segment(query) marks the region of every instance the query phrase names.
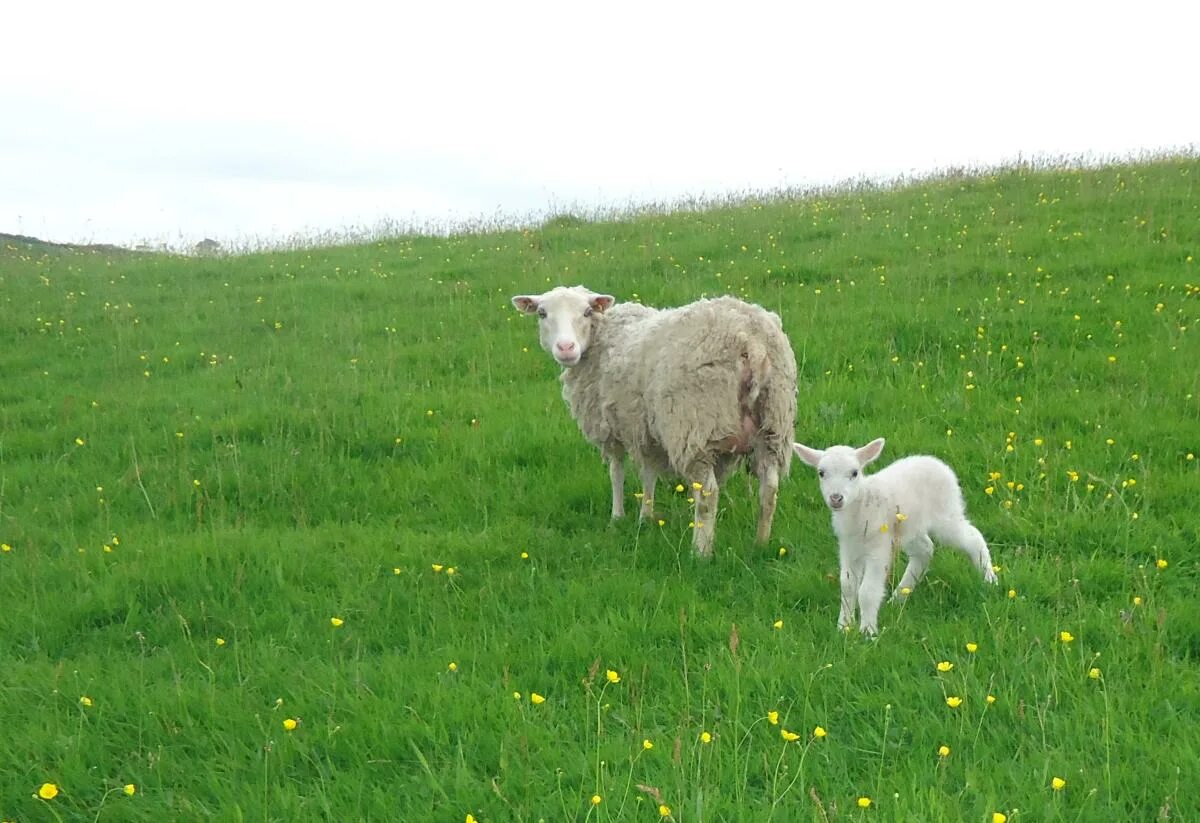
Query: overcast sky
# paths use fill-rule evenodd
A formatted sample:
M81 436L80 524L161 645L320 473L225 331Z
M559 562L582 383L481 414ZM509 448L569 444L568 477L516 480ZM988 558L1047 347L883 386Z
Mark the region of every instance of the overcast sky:
M616 1L371 3L164 2L6 3L0 47L0 229L60 241L192 243L204 237L245 244L393 223L443 226L497 217L518 218L574 206L599 207L913 173L1047 155L1103 157L1200 144L1200 73L1196 48L1200 3L920 2L897 3Z

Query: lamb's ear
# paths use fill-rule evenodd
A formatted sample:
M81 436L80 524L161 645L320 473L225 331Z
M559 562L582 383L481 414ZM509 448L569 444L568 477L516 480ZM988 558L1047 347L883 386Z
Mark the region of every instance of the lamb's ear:
M856 450L856 454L859 460L861 466L865 466L877 459L883 450L885 443L885 438L877 438L866 445Z
M536 313L538 306L538 296L519 295L511 298L512 305L519 311L525 314L531 314Z
M796 441L793 445L793 452L804 462L813 467L817 467L824 454L823 450L813 449Z
M615 299L613 296L604 294L593 294L590 298L590 306L596 311L603 313L615 303Z

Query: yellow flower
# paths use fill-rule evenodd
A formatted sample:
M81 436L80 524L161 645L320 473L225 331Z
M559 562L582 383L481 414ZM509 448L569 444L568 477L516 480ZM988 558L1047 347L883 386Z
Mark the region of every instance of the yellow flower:
M989 486L984 489L986 495L993 495L995 490L993 486Z
M81 438L76 437L74 442L77 446L81 446L85 445L85 441Z
M965 646L967 652L973 654L977 652L978 647L975 642L968 642Z
M955 696L951 696L946 698L945 703L951 708L956 708L960 706L963 702L961 697Z
M901 594L906 597L912 593L912 588L908 587L902 587L901 590Z
M1051 786L1055 791L1059 791L1066 787L1066 781L1058 776L1053 777L1051 782Z
M704 487L701 483L693 481L691 485L694 490L700 490Z
M700 736L700 739L703 744L710 744L713 738L711 734L707 731L703 731Z
M394 567L393 570L393 574L395 575L399 575L402 573L402 569L399 567Z
M659 804L658 811L661 817L665 818L671 816L671 809L668 805L664 804Z
M38 790L38 796L44 800L53 800L59 793L59 789L57 785L52 783L44 783Z
M657 519L657 525L662 528L665 524L665 520L661 519Z
M887 533L889 529L887 524L885 523L881 525L879 529L880 533Z
M901 523L905 522L908 518L905 514L901 513L897 513L895 516L897 523Z
M1059 637L1060 641L1065 644L1071 643L1076 638L1068 631L1061 631Z
M1096 667L1091 667L1088 672L1088 677L1091 679L1100 679L1102 673L1100 669Z
M1009 599L1015 599L1017 596L1017 591L1014 589L1008 589L1007 595Z
M872 801L869 797L863 796L858 798L857 803L858 807L865 809L870 807L872 805Z
M654 746L653 742L649 739L644 739L642 742L642 748L647 751L652 750Z
M1007 819L1006 815L1000 812L994 812L991 819L991 823L1006 823Z
M123 792L128 796L133 796L136 794L137 788L135 784L131 783L127 784L123 787Z
M1143 603L1143 598L1140 596L1134 596L1133 601L1132 600L1134 606L1141 606Z
M434 563L436 564L432 564L432 569L434 573L439 573L443 571L444 566L442 564L438 564Z
M87 707L92 707L93 703L92 699L88 696L84 695L79 698L79 702L82 706Z
M528 552L522 551L520 555L521 559L525 560L529 559L529 556Z
M0 543L0 551L7 553L7 552L11 552L12 548L9 544L5 543Z
M767 717L768 722L772 725L778 725L779 719L779 711L773 710L768 712Z
M943 758L948 757L951 751L949 747L945 745L941 745L938 750L938 755Z
M986 702L990 705L996 703L996 696L989 694L986 697Z
M218 646L222 646L226 644L225 638L220 637L216 637L214 643Z
M945 673L951 671L954 667L954 663L947 661L942 661L937 663L936 667L939 672Z
M677 492L683 492L685 487L681 484L677 484L675 488L676 493Z
M518 701L522 699L522 694L518 691L514 691L512 694L513 699Z
M774 628L778 630L783 628L784 623L782 619L776 620L773 624Z
M533 691L530 696L531 702L535 705L539 705L545 702L545 697Z
M1163 558L1159 558L1156 562L1156 567L1161 570L1166 569L1169 565L1167 560Z
M340 627L344 625L344 620L339 617L330 617L330 622L332 627L336 628Z
M602 797L598 794L594 794L591 798L591 802L593 806L598 806L602 801Z
M457 663L452 661L448 665L448 670L453 673L458 671L458 667Z
M292 731L296 729L299 725L297 720L292 718L286 718L282 721L282 725L285 731Z
M470 813L467 813L465 817L464 823L477 823L477 819Z
M450 576L456 575L457 571L455 567L451 566L446 569L446 575Z
M783 740L787 742L793 742L799 739L800 735L792 732L785 729L781 729L780 734Z
M814 728L813 733L813 737L817 739L824 739L827 735L827 731L823 727L818 725Z
M783 558L789 551L784 547L780 547L778 551L778 557Z

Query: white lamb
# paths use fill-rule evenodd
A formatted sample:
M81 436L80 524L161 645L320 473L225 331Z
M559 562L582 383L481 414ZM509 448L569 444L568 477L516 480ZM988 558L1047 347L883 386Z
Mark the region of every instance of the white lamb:
M823 498L832 511L832 524L839 541L841 590L841 606L837 625L843 629L853 624L856 600L863 634L877 634L877 622L895 547L903 549L908 557L907 567L892 599L904 599L926 572L934 547L930 535L965 552L989 584L997 582L987 544L980 532L966 519L964 502L956 476L947 464L931 456L909 456L896 461L873 475L863 475L862 470L879 456L886 442L881 437L858 449L839 444L820 451L796 442L793 448L802 461L817 469Z
M720 483L748 455L759 480L760 510L757 535L759 542L769 539L780 477L787 473L791 458L790 440L795 417L797 372L794 355L777 314L730 297L698 301L679 308L660 310L634 303L615 304L615 298L577 286L555 288L543 294L513 296L512 303L521 313L538 315L540 344L562 367L563 395L584 436L600 450L610 469L613 518L624 516L624 455L628 452L639 465L643 488L640 516L652 519L656 480L660 474L673 473L689 481L695 502L693 545L699 556L712 555Z

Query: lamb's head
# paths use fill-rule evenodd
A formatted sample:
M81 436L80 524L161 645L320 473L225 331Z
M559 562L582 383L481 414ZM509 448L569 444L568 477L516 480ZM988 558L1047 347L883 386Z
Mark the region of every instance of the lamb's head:
M513 306L524 314L536 314L539 318L539 337L541 346L563 367L573 367L579 363L591 343L597 319L595 315L603 312L613 305L615 298L609 295L595 293L582 286L555 288L541 295L518 295L511 299Z
M853 504L861 494L863 477L862 469L879 456L886 442L882 437L860 448L854 448L842 445L832 446L824 450L814 449L799 443L792 444L795 454L804 462L817 470L823 498L832 511L838 511Z

